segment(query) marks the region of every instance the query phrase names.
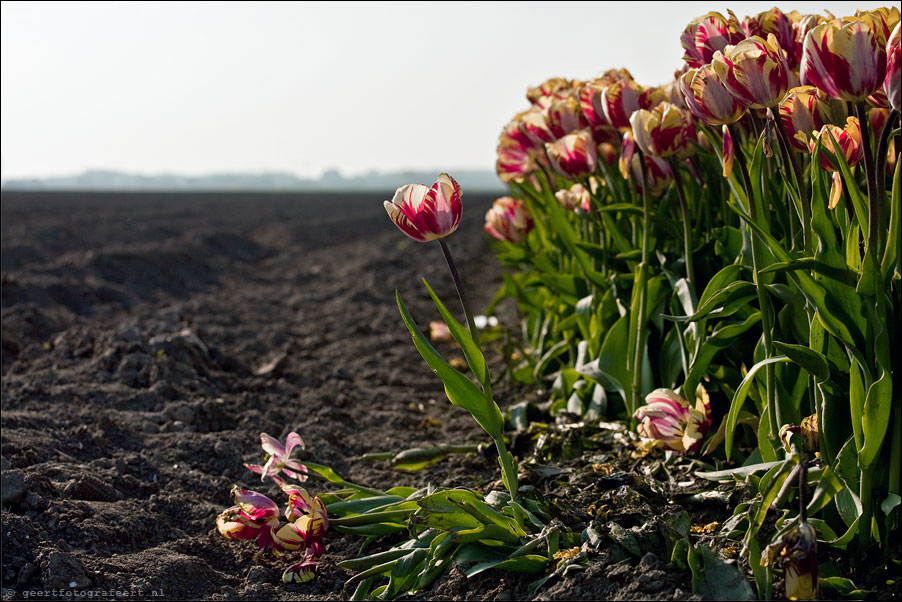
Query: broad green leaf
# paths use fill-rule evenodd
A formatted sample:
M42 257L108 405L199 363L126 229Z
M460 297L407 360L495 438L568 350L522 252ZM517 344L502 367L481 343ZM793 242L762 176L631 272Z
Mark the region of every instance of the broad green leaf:
M351 514L360 514L376 508L384 506L388 504L405 501L403 497L391 495L385 496L375 496L333 503L326 506L326 510L330 515L343 516Z
M830 377L829 366L825 357L819 353L805 346L785 343L774 341L775 348L791 359L792 361L812 374L820 380L826 380Z
M470 368L480 384L486 387L489 377L486 361L480 348L474 339L477 333L471 333L452 316L424 277L423 281L435 305L448 326L449 330L461 349Z
M728 563L722 558L705 546L699 546L695 552L698 559L693 568L693 591L708 600L727 600L746 601L755 599L754 591L746 580L744 574L734 565Z
M744 281L735 281L720 289L700 302L697 312L688 318L691 321L696 321L702 319L723 307L727 304L737 301L744 303L757 297L755 285L752 283Z
M492 568L521 573L539 573L544 571L549 562L548 557L532 554L528 554L513 558L509 558L498 560L494 560L480 563L466 570L465 573L467 577L471 577L479 573Z
M404 322L413 337L414 343L421 356L436 373L444 384L447 397L452 404L467 409L479 424L493 439L502 436L503 418L496 402L486 399L483 393L466 377L449 365L431 345L410 315L401 298L400 293L396 292L396 300Z
M892 406L892 379L889 373L883 372L882 376L868 388L862 414L862 429L864 437L864 445L859 452L859 464L862 470L869 469L877 459L884 439L889 429L890 413Z
M725 451L728 461L731 454L734 435L739 415L755 376L760 369L769 364L776 364L790 361L789 357L780 356L763 360L754 365L748 372L733 397L727 419L725 443Z
M902 162L897 160L894 173L891 200L890 228L884 253L881 264L881 271L884 281L888 281L892 274L899 266L899 249L902 242L900 233L902 217L902 174Z
M398 523L375 523L371 524L358 526L339 526L333 527L339 532L362 536L370 536L379 537L407 532L407 525Z

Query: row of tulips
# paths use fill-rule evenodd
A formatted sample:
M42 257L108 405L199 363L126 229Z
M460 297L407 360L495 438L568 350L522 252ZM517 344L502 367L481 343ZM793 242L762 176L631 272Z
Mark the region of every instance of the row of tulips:
M898 383L900 283L900 172L898 164L900 99L900 17L898 8L883 8L842 18L773 10L744 18L712 12L691 21L681 36L684 64L671 83L657 87L640 86L625 69L610 70L589 82L552 78L527 92L530 105L503 128L497 151L497 173L512 189L486 214L486 231L498 240L499 259L512 269L497 300L513 297L524 315L523 360L514 375L549 385L554 410L630 421L651 443L677 453L703 453L716 463L744 460L741 475L755 475L759 494L736 509L745 548L762 595L770 595L772 559L780 557L800 597L815 594L817 565L797 549L782 554L816 528L822 541L862 552L877 542L886 551L899 523L902 442L902 384ZM782 514L770 553L764 555L757 536L770 508L801 498L801 511ZM785 443L801 429L816 434Z

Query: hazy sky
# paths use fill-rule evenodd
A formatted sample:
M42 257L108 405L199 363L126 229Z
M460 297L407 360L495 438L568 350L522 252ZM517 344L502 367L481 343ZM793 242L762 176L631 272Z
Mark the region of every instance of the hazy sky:
M525 90L551 76L589 78L610 67L627 67L641 84L664 84L680 64L679 33L692 18L711 10L733 9L740 17L771 8L774 2L706 3L702 2L370 3L46 3L2 2L2 125L2 178L71 174L90 168L109 168L142 173L282 170L310 177L330 167L354 174L370 170L492 168L498 134L514 113L526 107ZM798 2L780 7L818 13L827 8L839 16L888 3Z

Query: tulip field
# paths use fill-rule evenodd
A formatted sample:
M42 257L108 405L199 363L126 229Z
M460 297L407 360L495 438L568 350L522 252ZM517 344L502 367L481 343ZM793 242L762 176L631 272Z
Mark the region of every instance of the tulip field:
M65 198L4 198L3 596L14 600L37 588L72 591L165 590L161 597L192 599L794 599L896 599L902 591L902 404L900 314L902 303L902 174L900 125L900 10L896 6L848 15L806 14L775 8L756 15L710 12L687 23L673 81L660 86L634 80L627 64L599 65L599 75L524 83L525 98L499 130L496 170L508 193L499 198L471 195L447 172L430 184L402 183L390 199L259 199L197 200L193 207L153 196L122 205L108 198L94 223ZM141 215L157 210L181 217L183 233L163 220L126 236L108 214ZM34 231L60 238L59 249L28 245Z

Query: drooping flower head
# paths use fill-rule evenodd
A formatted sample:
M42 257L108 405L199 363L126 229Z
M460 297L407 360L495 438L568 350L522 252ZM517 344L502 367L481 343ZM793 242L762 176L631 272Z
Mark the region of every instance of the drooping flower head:
M564 136L555 141L545 145L547 155L552 168L560 175L574 179L586 177L592 174L597 169L597 148L591 132L588 128Z
M638 432L641 437L654 440L656 445L660 445L666 449L683 453L695 451L701 446L702 438L711 425L710 411L706 394L702 391L697 396L695 406L691 406L684 398L672 390L661 388L646 396L646 404L635 411L634 418L640 421Z
M787 532L776 542L768 545L760 561L761 566L781 565L784 571L786 598L792 600L813 600L817 598L819 570L817 548L817 533L813 526L807 521L802 521Z
M790 86L790 69L774 34L769 34L767 39L754 36L746 39L735 45L728 46L721 52L716 52L711 63L715 71L727 90L746 106L755 109L773 108L782 100Z
M886 71L886 58L885 47L881 42L881 35L871 26L872 22L863 18L854 18L850 20L835 19L817 26L808 33L804 41L800 75L801 83L814 85L832 97L849 101L864 100L881 87Z
M497 239L515 243L523 243L533 226L533 221L524 201L507 196L497 199L486 214L485 230Z
M279 512L277 504L265 495L235 486L232 490L232 496L236 504L221 513L217 518L217 528L222 535L230 539L256 539L260 549L274 548L274 536L280 525L278 516Z
M264 466L245 464L245 467L261 476L261 481L268 477L281 484L283 480L278 474L283 473L290 478L303 482L307 479L306 475L307 469L301 462L290 458L292 451L296 448L304 449L304 444L297 432L292 432L286 437L285 444L265 433L261 433L261 444L267 456Z
M721 51L730 44L736 44L747 37L733 11L728 11L727 17L717 12L712 11L691 21L681 35L681 43L685 51L683 59L691 68L697 68L711 61L716 51Z
M390 218L408 237L420 242L426 242L448 236L457 229L462 215L461 190L456 181L447 174L442 173L431 188L421 184L409 184L397 189L392 201L385 201L384 206Z

